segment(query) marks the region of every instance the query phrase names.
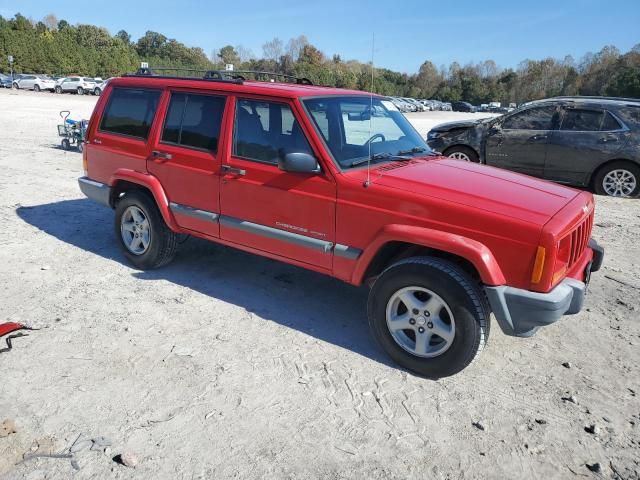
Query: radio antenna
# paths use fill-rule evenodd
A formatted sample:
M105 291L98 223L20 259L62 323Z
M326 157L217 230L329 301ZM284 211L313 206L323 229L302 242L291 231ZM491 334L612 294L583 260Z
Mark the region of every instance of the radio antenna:
M371 67L371 74L370 97L369 124L368 158L367 163L367 178L364 184L365 188L369 187L370 183L371 150L371 141L373 126L373 102L374 80L374 58L375 36L375 32L372 35L372 44Z

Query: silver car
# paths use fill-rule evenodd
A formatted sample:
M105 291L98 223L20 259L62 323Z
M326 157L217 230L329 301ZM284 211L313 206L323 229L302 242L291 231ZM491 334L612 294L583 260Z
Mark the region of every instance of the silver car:
M55 85L55 93L76 93L80 95L87 93L93 93L96 86L96 83L94 79L86 77L74 76L62 79L59 84Z
M36 75L32 75L28 74L14 80L13 87L17 89L22 89L33 90L37 92L44 90L48 90L53 91L55 87L55 82L51 78L44 76Z

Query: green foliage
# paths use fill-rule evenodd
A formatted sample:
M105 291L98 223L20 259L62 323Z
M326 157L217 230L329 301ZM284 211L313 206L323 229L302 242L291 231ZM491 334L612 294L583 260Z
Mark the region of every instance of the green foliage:
M227 63L234 64L236 70L250 70L269 71L308 78L317 84L370 91L385 95L431 98L448 101L465 100L476 104L499 101L504 104L521 102L558 95L607 95L640 97L640 43L624 55L612 46L605 46L600 52L587 54L578 64L569 55L563 59L524 60L516 69L500 70L493 60L462 66L455 62L439 69L430 61L424 61L417 74L409 75L381 68L372 69L371 65L352 60L346 61L338 54L327 56L302 35L285 42L276 37L262 46L264 58L255 59L241 46L227 45L214 52L210 60L201 48L187 46L158 32L148 31L134 43L127 31L121 30L113 37L105 28L81 24L74 26L50 13L37 23L18 13L8 20L0 16L0 71L9 71L7 56L14 55L14 72L99 76L104 78L134 71L143 60L156 67L207 69L218 69Z

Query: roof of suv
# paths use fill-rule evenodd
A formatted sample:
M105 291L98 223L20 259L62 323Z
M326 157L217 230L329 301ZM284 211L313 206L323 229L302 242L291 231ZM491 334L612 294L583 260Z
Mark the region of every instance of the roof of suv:
M115 86L123 85L142 87L163 87L167 86L244 93L291 98L337 95L370 95L368 92L313 85L247 80L240 82L208 80L197 78L186 78L151 76L131 76L113 78L110 82Z
M558 96L529 102L526 104L531 105L540 103L555 102L578 103L584 103L617 106L624 106L630 104L634 104L634 106L640 106L640 99L616 97L592 96Z

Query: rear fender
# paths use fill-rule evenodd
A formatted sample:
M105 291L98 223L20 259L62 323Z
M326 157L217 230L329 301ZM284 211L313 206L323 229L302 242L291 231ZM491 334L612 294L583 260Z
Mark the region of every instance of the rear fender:
M165 222L171 230L178 232L182 230L177 224L169 208L169 202L162 186L157 178L152 175L128 169L118 169L111 177L109 183L113 190L117 192L117 185L119 181L124 181L136 184L149 190L154 198L157 206ZM114 204L115 198L111 200Z
M484 244L466 237L441 231L421 227L391 224L384 227L374 240L363 252L353 272L352 283L359 285L365 280L364 276L368 266L380 249L388 242L398 241L425 247L453 254L463 258L470 262L476 269L483 283L487 285L504 285L506 281L500 268L495 258L491 252Z

